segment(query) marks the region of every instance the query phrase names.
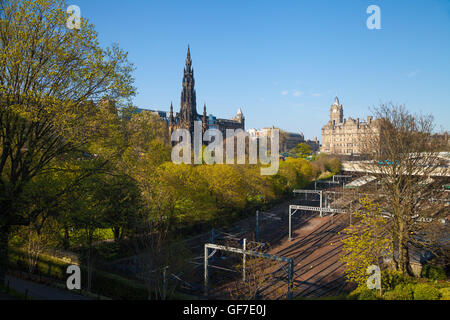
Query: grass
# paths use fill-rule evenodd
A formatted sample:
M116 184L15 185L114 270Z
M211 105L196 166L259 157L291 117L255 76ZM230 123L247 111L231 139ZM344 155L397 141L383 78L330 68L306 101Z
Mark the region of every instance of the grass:
M96 269L92 269L92 285L91 292L83 290L75 292L94 299L99 299L104 300L108 299L129 300L146 300L148 296L147 288L141 283L135 280L126 278L115 274ZM67 278L66 270L70 264L66 260L45 255L40 255L34 275L40 275L46 278L46 284L66 290L65 282ZM18 270L24 272L28 272L28 267L25 249L15 248L10 248L9 253L9 261L11 269ZM183 300L186 299L191 300L196 298L179 292L174 292L169 299ZM81 273L86 274L87 272L85 267L81 265Z
M395 288L386 289L381 296L377 291L373 291L366 288L357 288L346 297L347 299L360 300L439 300L450 300L450 282L445 280L433 280L422 278L419 279L411 278L395 285Z

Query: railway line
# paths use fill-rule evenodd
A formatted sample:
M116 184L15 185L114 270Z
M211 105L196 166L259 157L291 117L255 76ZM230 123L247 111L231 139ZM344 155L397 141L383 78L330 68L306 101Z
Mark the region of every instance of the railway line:
M343 272L343 265L339 260L342 248L340 232L348 225L349 221L347 214L324 215L321 219L318 212L298 212L292 219L293 240L288 242L288 207L292 204L310 206L317 206L317 201L313 199L297 199L281 204L272 209L268 215L259 221L259 233L260 243L253 243L255 227L255 217L250 217L245 219L225 230L213 230L176 243L171 245L181 245L191 252L192 259L188 262L193 268L191 274L179 274L173 275L173 280L178 281L187 293L201 295L203 284L203 264L204 244L212 242L219 244L230 244L234 247L243 247L238 242L247 237L247 243L252 245L251 249L257 246L264 247L264 252L293 259L293 296L310 298L333 294L342 291L345 287L345 276ZM208 298L226 298L229 287L241 277L241 272L236 270L236 265L242 262L242 256L221 253L214 257L210 266L211 289ZM260 290L260 296L264 299L283 299L287 297L287 278L284 264L270 265L271 276ZM136 257L128 257L130 261Z
M282 255L294 259L294 297L300 296L305 297L309 296L308 290L316 286L315 284L326 280L331 277L330 281L327 281L328 285L344 278L343 276L339 276L337 280L333 278L333 272L339 269L343 269L343 264L339 262L340 254L342 247L338 233L344 229L346 225L337 220L333 223L329 220L299 239L285 248L274 251L275 254ZM285 285L281 280L278 284L270 283L265 289L263 295L270 295ZM285 298L282 294L277 297L277 299ZM329 245L334 242L336 245ZM280 272L281 268L275 271ZM332 247L330 251L329 247Z

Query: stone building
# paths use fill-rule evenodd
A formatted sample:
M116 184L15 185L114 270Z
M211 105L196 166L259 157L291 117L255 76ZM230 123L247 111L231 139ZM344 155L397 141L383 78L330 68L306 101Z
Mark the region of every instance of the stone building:
M198 121L202 123L202 134L208 129L219 129L225 138L226 129L240 129L245 130L245 118L241 109L239 108L235 117L231 119L220 119L211 114L207 115L206 104L203 107L203 112L201 115L197 113L196 95L195 86L194 71L190 54L190 49L188 45L187 55L182 82L182 88L180 106L180 110L178 113L174 113L172 103L168 113L157 111L168 123L169 131L170 135L175 129L182 128L187 129L191 132L191 136L193 138L194 122Z
M226 119L218 118L211 114L208 115L206 111L206 104L204 104L202 114L197 114L197 106L195 86L194 71L191 58L189 45L183 75L180 108L180 112L174 112L172 102L170 105L170 111L164 111L153 109L145 109L137 108L137 113L144 112L151 112L157 115L168 124L169 132L170 136L175 129L181 128L189 130L192 138L194 129L194 121L201 122L202 126L202 134L209 129L217 129L221 131L224 140L226 136L226 129L241 129L245 131L245 118L241 108L239 108L235 116L231 119Z
M288 132L280 130L280 152L286 152L294 148L299 144L304 143L308 144L313 152L318 152L320 148L320 144L316 137L312 140L305 140L303 133ZM257 138L263 135L270 136L271 134L271 130L276 128L274 127L266 127L259 130L252 128L247 131L250 137Z
M320 143L316 136L314 136L313 140L311 140L309 139L305 141L306 144L310 146L312 151L315 153L320 151Z
M331 154L354 155L362 154L362 147L364 142L364 138L369 134L377 133L377 120L373 120L373 116L368 116L366 121L362 121L358 118L353 120L350 116L348 119L344 119L343 106L339 102L338 96L336 97L334 102L330 108L330 119L327 124L323 126L321 130L322 136L322 143L321 152Z
M313 140L307 139L309 140L305 140L304 134L302 132L298 133L289 132L285 132L285 136L284 138L280 138L280 143L283 143L280 146L281 151L286 152L296 147L299 143L304 143L310 146L313 153L318 152L320 148L320 144L316 136L315 138L314 136Z

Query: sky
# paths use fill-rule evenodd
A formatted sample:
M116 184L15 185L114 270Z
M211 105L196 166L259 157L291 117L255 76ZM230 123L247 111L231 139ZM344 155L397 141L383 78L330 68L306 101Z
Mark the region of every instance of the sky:
M182 78L188 44L190 45L196 83L197 111L201 114L203 103L207 104L207 112L221 118L232 118L241 107L246 120L246 129L273 126L292 132L303 132L306 138L321 137L321 128L329 119L329 110L336 94L344 107L344 117L365 119L373 108L383 103L404 104L410 112L435 115L436 131L450 130L450 1L424 0L352 1L250 0L196 0L186 1L164 0L68 0L68 5L80 6L82 16L95 25L101 45L105 47L115 43L129 53L129 59L136 67L134 74L137 91L132 103L141 108L168 111L172 101L175 111L179 110ZM366 22L372 14L366 12L369 5L377 5L380 9L380 29L368 29Z

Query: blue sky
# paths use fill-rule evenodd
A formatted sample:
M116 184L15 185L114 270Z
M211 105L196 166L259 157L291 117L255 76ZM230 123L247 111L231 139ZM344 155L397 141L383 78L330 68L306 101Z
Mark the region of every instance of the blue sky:
M229 118L241 107L246 118L246 128L260 128L273 125L292 132L303 132L307 138L320 137L320 129L328 120L330 106L337 94L344 107L344 117L363 118L370 114L369 109L383 102L404 103L409 110L414 112L433 113L438 128L450 129L450 1L424 0L354 1L336 1L228 0L224 1L208 0L175 1L167 0L152 1L136 0L69 0L68 4L79 5L81 14L96 26L102 46L108 46L115 42L129 53L129 58L136 66L135 76L138 93L133 102L137 107L167 110L173 100L175 111L179 110L182 75L187 47L190 44L196 83L198 113L206 101L208 112L220 117ZM366 8L373 3L381 8L381 30L368 30Z

